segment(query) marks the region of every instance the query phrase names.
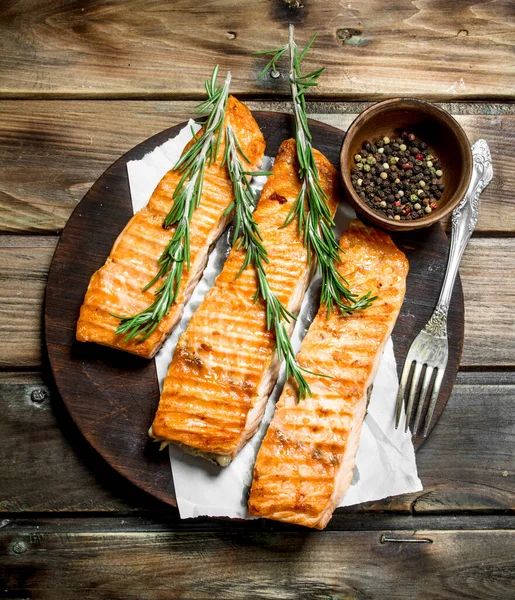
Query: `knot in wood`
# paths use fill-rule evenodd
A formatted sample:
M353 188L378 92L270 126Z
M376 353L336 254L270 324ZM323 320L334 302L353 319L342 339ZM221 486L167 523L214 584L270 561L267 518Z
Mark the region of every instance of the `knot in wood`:
M337 30L336 35L339 40L343 43L350 39L354 36L360 36L362 33L362 31L354 28L341 28Z
M18 540L13 544L12 549L15 554L21 554L27 551L27 545L24 541L20 540Z
M45 400L49 398L49 393L46 389L42 388L38 388L34 390L33 390L31 394L31 400L36 403L41 403L45 401Z

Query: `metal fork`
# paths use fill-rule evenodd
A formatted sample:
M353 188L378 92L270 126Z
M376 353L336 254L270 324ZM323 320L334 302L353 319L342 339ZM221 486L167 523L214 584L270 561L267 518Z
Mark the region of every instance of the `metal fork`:
M433 387L425 419L423 437L427 436L436 405L448 359L447 318L450 301L459 265L464 251L477 224L479 199L480 194L492 179L493 174L490 151L487 142L481 139L472 146L473 164L473 174L466 195L452 214L452 232L449 257L443 284L436 308L428 322L415 339L408 352L401 377L396 406L396 429L399 425L410 372L414 364L412 380L407 401L405 431L408 429L417 395L418 402L413 430L413 435L417 434L425 401L433 374L435 375ZM417 394L422 372L425 365L425 371L419 395Z

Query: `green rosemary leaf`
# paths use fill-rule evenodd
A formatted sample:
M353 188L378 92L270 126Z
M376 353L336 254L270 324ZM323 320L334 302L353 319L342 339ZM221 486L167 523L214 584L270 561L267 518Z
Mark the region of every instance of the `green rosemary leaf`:
M246 175L254 177L263 176L270 176L274 173L270 171L245 171L245 170L241 172L245 175Z
M312 37L304 49L300 54L298 57L298 62L300 65L300 63L310 49L317 37L318 36L318 32L316 32Z

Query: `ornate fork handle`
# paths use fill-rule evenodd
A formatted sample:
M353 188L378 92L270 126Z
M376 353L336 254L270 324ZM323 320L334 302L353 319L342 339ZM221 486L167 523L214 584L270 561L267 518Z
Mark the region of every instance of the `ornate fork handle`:
M476 226L478 219L479 195L492 179L493 173L490 150L486 141L480 138L472 147L473 163L473 171L469 187L463 199L452 213L452 232L449 257L444 280L437 305L434 312L423 330L437 337L447 338L447 316L455 281L464 251Z

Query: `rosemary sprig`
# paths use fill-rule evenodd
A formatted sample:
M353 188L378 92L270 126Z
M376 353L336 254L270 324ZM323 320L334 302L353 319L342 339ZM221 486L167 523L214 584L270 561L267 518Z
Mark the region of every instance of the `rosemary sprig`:
M164 277L164 282L155 292L156 298L152 304L138 314L126 317L113 315L122 320L116 330L115 334L126 334L125 341L138 337L138 343L143 342L151 335L177 298L181 281L184 262L190 270L190 224L194 211L200 205L205 168L216 161L219 147L222 139L225 112L231 78L230 72L222 86L217 86L218 64L214 69L211 79L205 82L207 100L197 107L200 113L209 112L204 128L203 134L199 137L193 134L194 143L180 158L174 166L182 175L172 197L173 204L163 223L163 228L169 228L175 225L175 229L169 242L157 261L158 271L155 276L142 290L146 291Z
M333 233L334 221L329 207L327 195L321 186L312 146L312 137L308 125L305 96L307 90L318 85L318 79L325 68L321 68L304 75L301 71L301 62L316 39L317 33L313 36L305 48L300 53L294 39L294 26L290 25L288 43L282 48L255 54L273 54L272 58L260 74L260 78L270 69L275 72L277 62L288 49L289 51L289 76L296 130L296 146L299 165L299 176L302 183L299 193L286 219L284 226L288 225L297 218L300 233L308 250L308 257L310 261L315 257L322 279L321 303L326 306L328 318L335 305L345 314L369 307L376 297L371 297L371 292L367 292L360 298L349 289L348 283L336 268L336 263L340 261L340 247Z
M277 354L280 361L285 361L287 379L293 378L297 382L299 400L312 395L311 391L303 373L317 374L302 367L297 363L295 355L285 324L295 318L272 291L266 275L264 264L269 262L266 249L263 245L258 226L254 219L253 214L255 207L255 197L250 185L249 176L269 175L272 173L246 171L242 166L240 156L248 163L250 162L243 152L231 127L226 126L226 144L224 158L234 188L234 199L227 211L235 210L235 228L233 236L233 246L237 249L243 248L245 252L245 258L236 278L250 265L256 270L258 282L258 288L254 296L254 302L260 298L264 301L266 308L266 319L267 329L275 333Z

